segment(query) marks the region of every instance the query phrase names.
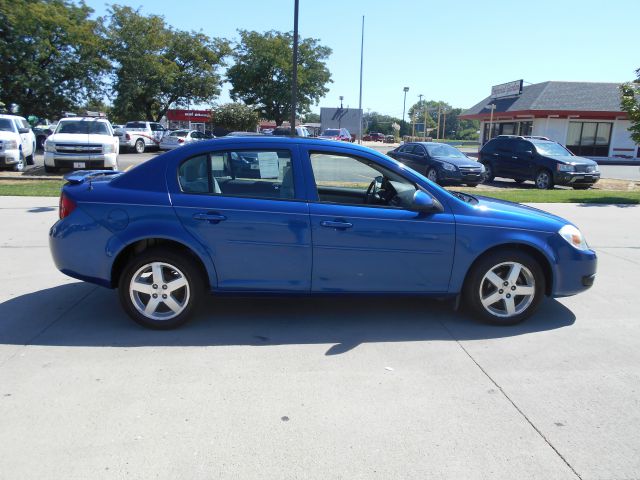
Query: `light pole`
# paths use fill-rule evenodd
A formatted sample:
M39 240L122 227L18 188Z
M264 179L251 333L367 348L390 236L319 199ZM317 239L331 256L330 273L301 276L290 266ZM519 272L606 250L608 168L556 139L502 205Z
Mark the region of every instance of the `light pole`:
M409 87L405 87L403 88L404 94L403 112L402 121L403 125L404 124L406 130L405 114L406 106L406 97L408 90L409 92Z
M291 109L291 135L295 135L297 130L295 130L297 103L297 71L298 49L298 24L299 4L299 0L294 0L294 33L293 38L292 77Z
M339 123L339 128L341 128L341 122L343 106L343 102L344 96L339 96L340 102L340 109L338 117Z
M422 94L420 94L418 95L419 99L418 106L421 107L422 107L422 98L424 95ZM426 118L425 116L423 124L423 128L426 129ZM424 110L423 113L424 115Z

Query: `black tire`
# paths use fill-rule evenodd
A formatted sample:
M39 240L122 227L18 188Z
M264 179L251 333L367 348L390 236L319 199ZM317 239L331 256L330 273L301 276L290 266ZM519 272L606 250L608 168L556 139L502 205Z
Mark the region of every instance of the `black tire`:
M484 181L486 182L490 182L494 180L495 178L493 168L491 164L487 162L488 163L483 163L485 170L485 177Z
M37 145L33 144L32 154L26 157L26 165L31 166L35 164L34 160L34 156L36 151L36 146Z
M44 167L44 171L47 173L54 173L58 172L58 168L56 167L52 167L45 164Z
M589 184L580 184L576 185L572 185L573 189L578 190L586 190L588 189L593 185Z
M439 177L436 168L432 167L427 170L426 175L427 178L435 183L439 183Z
M467 275L463 291L463 299L465 307L469 308L475 317L487 323L498 325L513 325L521 322L532 315L539 306L545 292L545 277L541 266L532 256L525 252L515 249L507 249L488 253L476 261ZM508 275L510 271L509 263L518 264L523 267L515 283L509 282ZM492 271L508 284L497 287L489 280L484 277ZM526 287L533 291L532 298L525 295L518 295L509 293ZM483 297L487 302L494 295L501 297L487 307L483 305ZM511 302L515 313L510 315L507 309L507 297L512 298Z
M122 306L126 313L137 323L147 328L162 330L174 329L186 323L192 316L203 296L205 281L201 269L195 260L187 254L173 251L163 247L156 247L144 251L131 259L120 276L118 284L119 298ZM153 284L154 276L146 278L153 283L147 285L159 297L166 296L165 291L178 305L183 302L180 312L174 316L169 316L175 313L169 308L168 304L159 298L153 300L158 305L151 314L168 316L164 319L153 318L144 314L138 309L150 302L152 294L147 294L129 290L133 279L149 269L152 263L161 263L165 265L162 269L163 284ZM186 286L176 290L175 297L170 289L163 290L164 286L170 284L165 275L170 275L176 279L185 278ZM158 288L153 289L154 285Z
M553 176L549 170L545 169L542 169L536 174L535 181L536 188L545 190L548 189L553 189L554 185Z
M26 164L25 157L21 149L18 163L12 165L12 170L18 172L19 172L23 171Z
M145 149L145 143L142 139L138 139L135 143L134 149L136 153L140 154L144 153Z
M467 186L472 188L477 187L478 184L476 183L468 183L466 184Z

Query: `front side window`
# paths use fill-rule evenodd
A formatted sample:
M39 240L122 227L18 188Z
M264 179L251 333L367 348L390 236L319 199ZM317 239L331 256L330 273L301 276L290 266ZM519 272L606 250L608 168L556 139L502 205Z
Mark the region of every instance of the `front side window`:
M571 153L561 145L554 142L538 142L535 144L537 152L543 155L560 156L571 156Z
M331 153L318 152L309 154L317 190L319 202L329 203L363 205L378 207L392 207L409 209L416 191L416 185L394 172L383 167L372 161L358 157Z
M178 177L181 188L184 193L194 193L255 198L280 199L286 200L295 198L293 167L290 152L281 150L236 150L232 151L215 152L190 158L182 163L179 168Z

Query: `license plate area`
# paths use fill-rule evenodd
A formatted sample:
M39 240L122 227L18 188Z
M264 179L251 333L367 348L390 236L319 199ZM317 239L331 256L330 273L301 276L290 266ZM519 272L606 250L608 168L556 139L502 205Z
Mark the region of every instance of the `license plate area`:
M86 163L84 162L73 162L73 168L84 168L86 167Z

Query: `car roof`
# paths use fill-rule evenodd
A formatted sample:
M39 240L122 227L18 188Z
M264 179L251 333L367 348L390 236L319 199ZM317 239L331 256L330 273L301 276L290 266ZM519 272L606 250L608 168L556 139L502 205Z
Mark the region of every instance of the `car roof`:
M13 119L17 118L20 119L25 120L25 118L21 116L17 115L7 114L0 114L0 118L4 118Z
M87 117L76 116L72 117L65 117L60 119L59 122L72 121L96 121L109 122L108 119L99 117Z

